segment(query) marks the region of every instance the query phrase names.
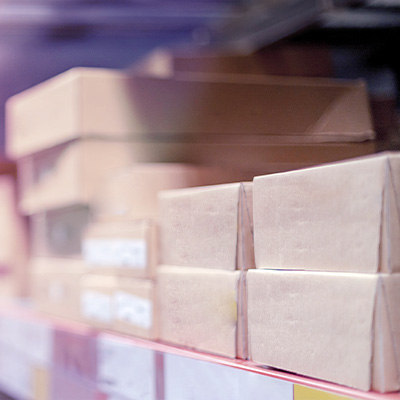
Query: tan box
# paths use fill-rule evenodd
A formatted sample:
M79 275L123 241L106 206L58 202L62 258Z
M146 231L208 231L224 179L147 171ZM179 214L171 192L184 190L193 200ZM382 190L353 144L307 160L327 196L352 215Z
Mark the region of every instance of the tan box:
M172 163L139 163L111 171L105 179L103 184L99 187L98 194L93 201L93 211L97 218L104 220L109 219L149 219L158 217L158 191L165 190L192 187L213 184L234 182L247 175L238 170L214 167L207 167L196 165Z
M50 209L65 207L78 204L88 204L95 194L99 184L107 173L114 168L123 166L138 161L135 153L139 151L131 142L124 142L97 140L79 140L22 158L17 163L20 176L21 199L20 208L24 213L29 215Z
M16 206L17 198L15 180L13 176L7 175L0 175L0 281L0 297L26 296L28 291L27 276L27 262L28 252L27 227L25 222L19 213Z
M80 311L80 282L86 271L86 266L83 262L79 260L55 258L33 258L30 265L31 272L32 297L35 307L39 310L46 313L75 320L81 320Z
M400 381L397 371L400 364L400 316L398 309L400 298L400 275L337 273L294 271L252 270L247 273L249 341L249 357L252 361L274 367L364 390L373 390L384 392L400 390Z
M158 327L159 322L157 305L155 301L156 290L154 281L142 279L120 278L118 282L118 287L115 292L113 297L114 303L114 322L112 328L117 332L142 338L155 340L159 338Z
M252 183L234 183L236 184L219 185L188 189L175 190L160 192L159 196L160 212L160 233L161 249L160 260L162 264L178 266L221 269L229 270L254 268L254 257L252 227Z
M158 298L160 317L160 339L167 342L205 352L217 354L233 358L247 358L247 352L246 317L244 287L244 272L234 271L213 270L202 268L190 268L161 266L157 272Z
M83 321L97 328L104 329L112 329L115 318L114 303L114 294L118 286L118 277L107 275L87 274L81 281L80 291L80 314Z
M400 153L384 153L379 155L292 172L258 177L254 178L254 232L256 265L260 268L293 269L362 272L400 272L400 228L399 204L400 184Z
M158 263L158 228L155 222L147 220L126 220L124 221L111 221L94 223L89 225L87 230L84 235L82 245L83 257L91 271L96 273L135 277L140 278L153 278L155 275L155 270Z
M89 207L85 206L75 206L61 209L52 210L35 214L30 217L31 245L31 252L34 257L50 257L73 258L82 258L82 245L83 235L92 218Z
M34 367L33 372L33 400L51 400L50 393L50 373L47 368L39 367Z
M125 77L119 72L104 70L79 68L71 70L11 98L7 103L7 153L12 158L18 158L81 137L133 137L145 139L163 137L187 139L199 136L266 135L290 137L298 143L342 141L362 141L374 137L365 85L360 82L342 82L324 79L256 76L246 75L226 75L170 79L147 77Z

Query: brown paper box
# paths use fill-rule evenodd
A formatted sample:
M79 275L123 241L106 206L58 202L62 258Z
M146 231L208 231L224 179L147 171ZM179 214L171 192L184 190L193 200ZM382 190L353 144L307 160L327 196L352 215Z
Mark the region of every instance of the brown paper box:
M260 268L295 269L360 272L400 272L400 216L399 212L400 178L400 155L396 153L384 153L379 155L292 172L258 177L254 178L254 232L256 265Z
M365 390L374 390L382 392L396 391L400 389L398 373L400 362L400 320L398 310L400 287L400 275L336 273L295 271L251 270L247 275L249 339L249 357L252 361L285 370Z
M97 140L79 140L22 158L17 163L20 176L21 197L20 208L27 215L50 209L65 207L78 204L88 204L95 194L99 184L107 173L114 168L124 166L137 161L135 152L139 152L131 142L124 142Z
M161 263L169 265L232 270L254 268L254 258L252 228L252 183L236 183L234 184L208 186L199 188L165 191L159 193L160 219Z
M99 187L98 194L93 201L93 211L98 219L135 219L158 218L158 199L157 195L159 191L221 183L234 182L246 175L238 171L215 167L207 167L187 164L167 163L141 163L111 171L107 176L103 184Z
M172 79L148 77L127 77L118 72L106 70L78 68L73 69L19 94L9 100L6 107L7 119L8 155L12 158L18 158L81 137L143 138L147 140L152 137L184 138L184 142L193 136L244 135L267 135L293 137L296 142L362 141L374 137L365 85L361 82L349 83L323 79L256 76L246 75L226 75Z
M7 175L0 175L0 297L19 296L26 296L28 291L26 266L27 262L27 228L25 222L18 212L16 205L16 186L14 177Z
M83 252L83 257L93 272L123 276L127 276L139 278L153 278L155 274L155 269L158 264L158 229L155 222L147 220L126 220L124 221L107 221L94 223L90 225L85 233L82 244Z
M247 338L245 332L245 309L242 299L242 288L244 284L244 272L215 270L206 269L162 266L157 270L158 299L160 314L160 340L197 350L221 355L234 358L247 358Z
M142 279L120 278L118 282L118 287L115 292L113 297L114 303L114 312L115 317L112 329L117 332L125 334L153 340L158 339L158 312L155 301L155 285L154 281Z
M90 209L86 206L74 206L35 214L30 217L31 243L31 252L34 257L50 257L73 258L82 258L82 245L83 233L92 219Z
M33 302L38 310L54 315L80 321L80 281L86 271L86 267L84 263L79 260L55 258L33 258L30 265L31 269L32 293Z

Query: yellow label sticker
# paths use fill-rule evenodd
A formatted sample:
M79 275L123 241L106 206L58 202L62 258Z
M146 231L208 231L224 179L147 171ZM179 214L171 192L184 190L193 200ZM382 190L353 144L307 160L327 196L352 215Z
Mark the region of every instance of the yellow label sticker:
M315 389L300 385L294 385L294 400L355 400L348 397L342 396L327 392Z

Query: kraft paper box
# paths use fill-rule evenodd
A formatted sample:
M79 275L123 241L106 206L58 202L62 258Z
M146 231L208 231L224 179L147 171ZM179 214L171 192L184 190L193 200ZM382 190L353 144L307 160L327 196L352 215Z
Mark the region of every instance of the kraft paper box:
M121 168L110 172L104 180L103 184L99 187L98 194L93 200L93 211L98 219L104 220L111 219L149 219L158 217L158 192L164 190L175 189L213 184L234 182L246 175L238 170L219 167L208 167L188 164L170 163L140 163Z
M31 270L32 292L33 302L38 310L58 316L77 320L81 320L80 313L80 282L87 268L81 260L54 258L32 258L30 266Z
M78 140L18 159L17 165L20 176L21 199L20 208L25 214L29 215L50 209L65 207L78 204L88 204L94 196L98 186L106 174L114 168L128 165L138 160L134 152L140 151L130 142L124 142L97 140Z
M121 278L118 283L118 287L114 294L114 310L115 316L113 326L114 331L128 335L131 335L147 339L158 339L158 312L155 301L155 290L156 292L155 282L150 280L127 278Z
M35 257L82 258L82 243L83 235L92 218L90 210L87 206L74 206L35 214L30 217L31 245L31 254Z
M10 158L18 158L81 137L135 138L145 140L153 138L190 138L198 136L265 135L292 137L298 142L362 141L374 137L365 85L360 82L344 82L325 79L277 77L249 75L227 75L170 79L150 77L125 77L119 72L96 69L73 69L13 97L7 102L6 111L7 152Z
M254 234L256 266L260 268L320 270L376 273L377 272L400 272L400 217L399 213L400 175L400 153L383 153L378 155L297 171L254 178Z
M400 298L400 274L366 274L294 271L252 270L247 273L249 344L249 358L255 362L367 391L372 390L383 392L400 390L400 381L397 373L400 363L400 316L398 309Z
M163 266L157 270L158 299L160 318L160 340L205 352L231 357L246 358L247 352L246 322L244 284L244 272L216 270L201 268L191 268Z
M27 278L27 272L26 268L28 251L27 247L27 228L24 220L18 212L16 205L17 199L15 179L9 175L0 175L0 297L11 296L26 296L28 291Z
M252 183L234 183L236 184L219 185L160 192L159 196L160 216L160 233L161 249L160 260L162 264L191 267L222 269L230 270L254 268L254 258L252 228Z
M155 270L158 263L158 228L155 222L148 220L127 220L123 221L109 221L92 223L88 227L84 235L82 245L83 257L92 272L104 274L110 274L118 276L128 276L140 278L153 278L155 274Z

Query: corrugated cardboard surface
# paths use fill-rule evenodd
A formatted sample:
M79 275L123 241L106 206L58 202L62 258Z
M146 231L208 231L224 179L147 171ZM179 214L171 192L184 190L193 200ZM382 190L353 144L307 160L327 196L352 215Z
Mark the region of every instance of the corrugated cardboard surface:
M158 218L158 200L157 195L159 191L221 183L235 182L243 175L239 171L185 164L169 163L142 163L133 165L110 172L104 182L99 188L98 195L94 198L93 207L95 214L102 219L112 218L133 219Z
M91 224L86 231L83 240L83 257L93 272L123 276L128 276L140 278L153 278L155 274L155 270L158 263L158 228L155 221L145 220L121 220L113 221L109 220Z
M346 83L324 79L269 77L245 75L209 75L205 77L170 79L143 77L126 77L117 71L79 68L71 70L11 98L7 104L7 119L8 153L11 158L18 158L82 136L135 137L148 138L152 136L165 135L170 137L208 134L217 135L261 135L294 136L301 141L311 142L342 141L359 141L374 138L365 86L362 82Z
M91 212L87 206L74 206L35 214L30 217L31 245L31 254L35 257L82 258L82 242L84 231L92 219Z
M397 372L400 360L398 352L400 320L397 316L398 295L400 284L400 275L335 273L291 271L253 270L247 273L248 300L249 342L250 359L259 363L363 390L394 391L399 389L400 385Z
M238 298L240 271L225 271L195 268L171 267L164 266L159 268L157 273L158 299L160 310L160 339L164 341L206 352L218 354L233 358L244 354L242 346L246 338L238 338L238 323L241 323L238 308Z
M169 265L230 270L241 269L254 268L253 248L251 200L252 183L237 183L235 184L210 186L199 188L160 192L160 232L161 250L160 259L161 263Z
M32 273L31 277L32 287L32 297L36 308L41 311L62 317L70 318L76 320L81 320L80 313L80 304L79 300L80 290L80 281L86 270L86 266L81 260L52 258L32 258L30 265Z
M400 237L400 219L398 198L400 169L400 156L396 153L383 154L292 172L258 177L254 178L254 233L256 265L261 268L298 269L361 272L398 272L400 268L400 248L396 245Z

